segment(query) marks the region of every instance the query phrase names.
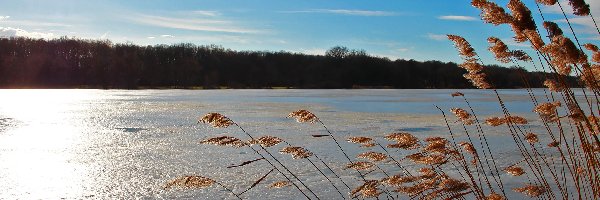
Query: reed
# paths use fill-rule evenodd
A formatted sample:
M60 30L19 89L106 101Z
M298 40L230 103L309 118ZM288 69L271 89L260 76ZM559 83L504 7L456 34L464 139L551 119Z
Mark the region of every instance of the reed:
M277 152L291 155L292 159L305 160L312 165L308 175L323 177L338 193L340 198L435 199L480 199L499 200L520 194L519 198L558 199L600 199L599 157L600 153L599 129L600 102L600 49L594 44L580 44L560 1L554 0L534 0L538 11L544 22L536 23L531 10L520 0L510 0L505 8L487 0L472 0L471 5L481 11L481 20L495 26L508 25L514 33L514 41L520 43L529 42L536 55L532 57L523 51L509 49L505 42L493 35L488 38L489 50L499 62L512 64L519 67L530 65L536 69L540 68L549 74L543 82L543 95L535 94L525 78L526 90L533 105L531 111L537 114L537 120L515 115L507 107L504 98L496 89L485 73L485 66L478 54L465 38L457 35L448 35L464 62L458 66L466 70L464 77L472 83L475 88L488 90L498 101L498 115L481 119L463 92L456 92L448 95L459 98L467 107L444 109L434 105L440 112L446 126L448 137L429 137L422 139L408 132L393 132L385 134L347 137L347 141L364 151L353 156L340 143L342 136L329 129L323 121L313 113L303 109L291 112L288 116L300 123L317 124L323 127L323 134L312 134L313 138L330 138L319 142L337 149L348 160L337 172L315 153L302 146L295 146L278 137L266 136L255 138L235 122L218 113L208 113L198 121L218 128L236 126L250 139L246 141L230 136L217 136L203 140L199 143L240 148L251 148L259 157L230 167L246 167L255 162L267 162L272 168L265 170L264 175L243 192L238 193L212 179L199 176L184 176L168 182L165 188L179 187L200 188L218 184L238 198L247 191L251 190L276 170L285 180L272 182L268 188L275 189L292 186L308 199L321 199L282 160L273 156L267 148L272 148L281 143L288 144ZM493 129L506 134L514 143L514 153L520 158L507 163L498 160L499 155L490 149L500 149L490 144L486 129ZM569 26L572 37L566 35L555 22L545 21L541 6L559 6ZM593 16L584 0L568 0L569 5L573 8L573 14L581 16ZM344 181L339 174L354 173L352 184ZM566 76L576 76L580 81L578 85L572 85L566 81ZM519 181L518 188L504 184L512 179ZM532 130L531 122L540 122L541 130ZM580 91L584 98L578 98L574 91ZM339 184L345 185L347 189L340 189Z

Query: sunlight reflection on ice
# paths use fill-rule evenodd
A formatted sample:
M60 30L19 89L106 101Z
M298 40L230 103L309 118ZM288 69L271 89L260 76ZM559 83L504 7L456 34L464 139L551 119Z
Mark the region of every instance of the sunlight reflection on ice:
M13 127L4 132L0 141L0 177L5 181L11 183L7 191L16 194L28 194L32 196L20 196L27 199L40 198L62 198L67 190L71 198L83 197L82 183L87 176L86 167L72 161L78 149L82 148L80 141L85 123L75 115L82 109L86 109L80 102L93 98L94 93L74 93L67 90L13 90L9 92L3 92L4 98L0 99L0 114L11 117L12 121L18 121L22 124Z

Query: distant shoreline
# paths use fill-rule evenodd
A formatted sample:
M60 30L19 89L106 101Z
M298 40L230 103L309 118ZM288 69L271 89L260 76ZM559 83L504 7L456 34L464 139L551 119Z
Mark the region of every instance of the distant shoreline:
M383 57L372 56L361 50L354 50L339 46L331 48L323 55L311 55L288 52L250 51L236 51L213 45L176 44L170 45L141 46L130 44L114 44L110 41L88 40L65 38L46 40L16 37L17 38L0 38L0 88L82 88L105 89L284 89L288 88L309 89L428 89L474 88L464 76L466 70L451 62L406 60L402 59L393 60ZM493 88L532 88L543 87L542 83L551 75L544 72L529 72L523 68L488 65L483 67L482 72ZM564 77L572 85L578 85L576 77Z

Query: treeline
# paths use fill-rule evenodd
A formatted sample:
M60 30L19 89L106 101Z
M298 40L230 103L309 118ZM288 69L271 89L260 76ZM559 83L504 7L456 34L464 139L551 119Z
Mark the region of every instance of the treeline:
M465 71L455 64L436 61L393 60L371 56L363 51L350 50L344 47L334 47L323 56L284 52L250 51L235 51L214 45L200 46L192 44L185 44L142 46L131 44L113 44L109 41L89 40L63 38L51 40L20 38L0 38L0 88L122 88L126 89L147 88L223 88L268 88L277 87L300 88L469 88L473 87L461 76ZM489 81L499 88L520 88L525 87L522 74L533 87L540 87L544 79L544 73L528 72L518 68L506 68L495 66L488 66L485 71L489 76Z

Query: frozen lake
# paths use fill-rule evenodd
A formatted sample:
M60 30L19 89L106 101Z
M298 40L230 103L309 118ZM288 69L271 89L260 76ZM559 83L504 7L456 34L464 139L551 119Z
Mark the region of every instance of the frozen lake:
M182 175L199 175L212 178L232 188L239 194L270 169L266 162L256 162L241 168L226 169L230 165L258 158L249 148L218 147L199 143L202 139L222 135L248 139L237 128L216 129L204 124L197 124L197 118L209 112L218 112L229 117L255 136L271 135L279 137L294 145L305 147L327 161L341 177L354 187L360 184L356 171L343 170L346 160L328 138L312 138L310 134L324 134L324 128L316 124L301 124L285 117L292 111L306 109L315 113L341 141L350 136L371 136L383 143L383 135L394 132L407 131L422 139L429 136L449 137L442 115L435 105L447 111L453 107L467 108L462 98L454 98L449 95L456 91L464 92L481 120L489 116L501 116L500 108L492 91L478 90L0 90L0 199L130 199L134 198L229 199L236 198L216 186L204 189L163 189L167 181ZM293 160L288 156L276 152L284 146L281 144L270 148L271 152L292 169L320 197L339 198L329 183L304 160ZM526 128L533 130L540 129L539 120L532 111L533 105L525 90L499 90L511 113L527 118L531 123ZM502 168L519 159L511 138L503 131L483 125ZM292 187L280 189L267 189L270 183L285 179L273 173L263 183L241 196L250 199L302 199L301 194ZM342 145L353 156L366 150L344 141ZM415 151L393 150L393 155L399 159ZM525 182L523 178L503 177L508 184ZM395 169L393 163L383 163L382 167L391 171ZM545 93L541 90L535 90L540 99ZM371 173L371 177L382 177L380 173ZM406 166L416 171L420 166ZM450 121L454 123L455 117L449 116ZM546 138L540 134L542 142Z

